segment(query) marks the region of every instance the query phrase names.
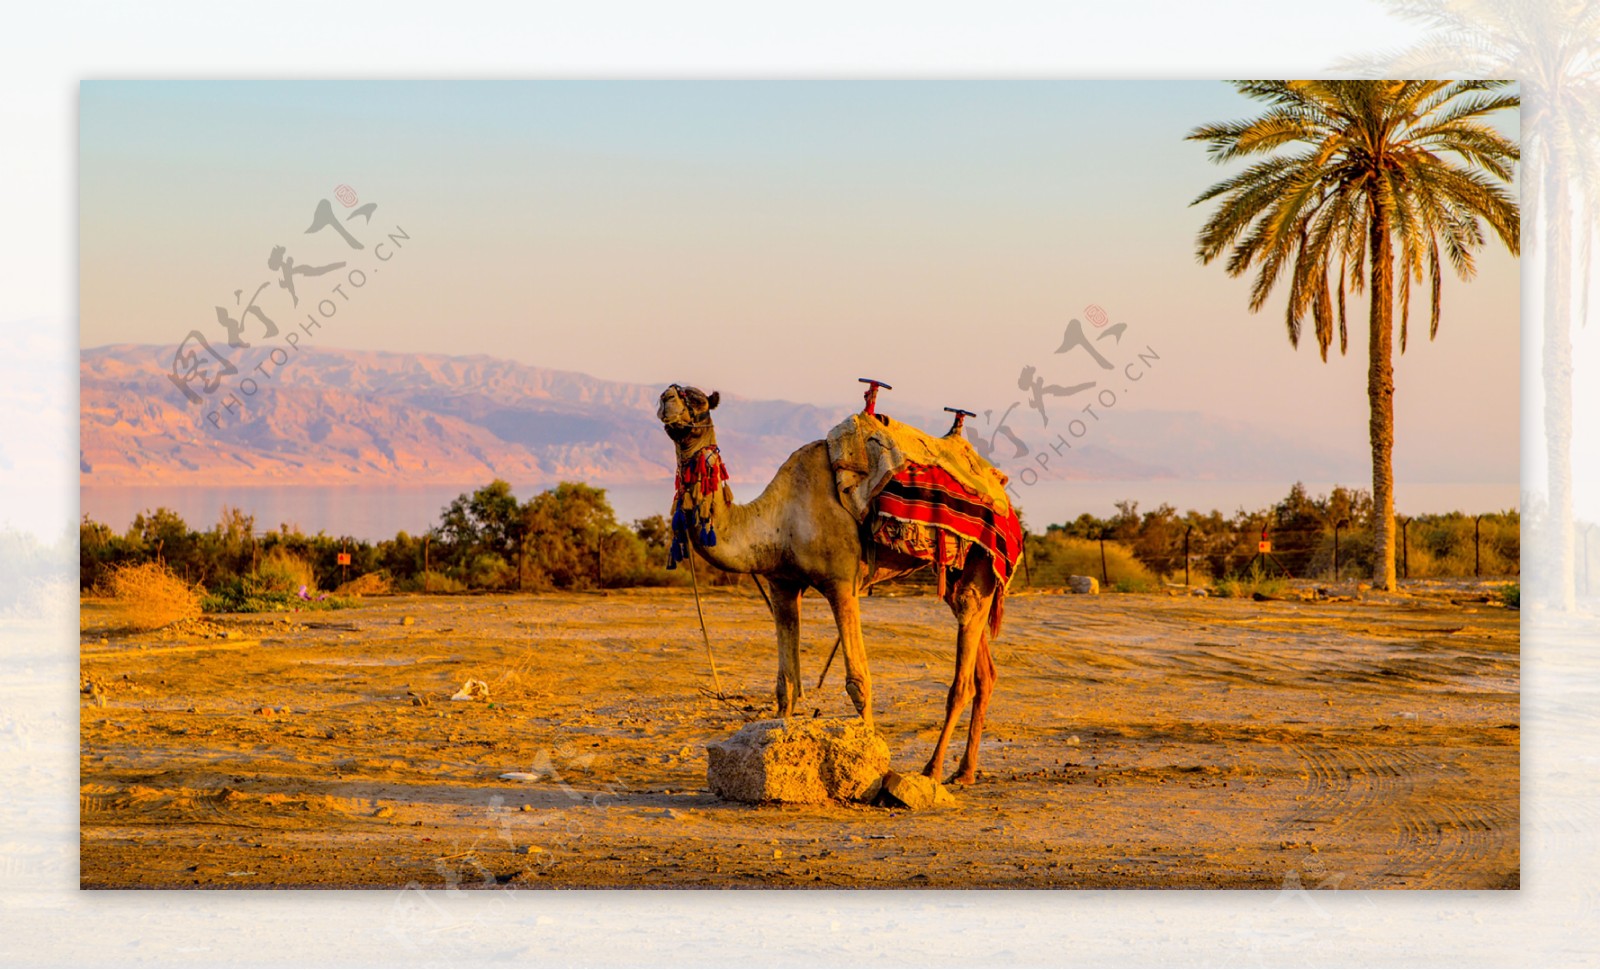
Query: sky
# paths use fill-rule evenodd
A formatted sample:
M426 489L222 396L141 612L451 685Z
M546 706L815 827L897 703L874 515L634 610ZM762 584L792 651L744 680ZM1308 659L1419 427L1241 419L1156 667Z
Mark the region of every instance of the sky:
M1070 320L1098 304L1129 345L1155 351L1162 364L1117 405L1249 420L1280 434L1315 435L1337 454L1363 454L1366 446L1364 302L1352 303L1352 353L1322 364L1309 337L1297 352L1284 335L1281 296L1249 314L1246 282L1195 262L1194 239L1210 208L1189 203L1226 172L1183 136L1197 124L1255 114L1256 106L1221 82L582 82L85 82L80 93L80 345L133 342L175 345L191 328L225 341L214 312L276 277L266 259L281 244L303 265L377 266L327 232L306 236L316 204L344 184L376 209L358 231L376 239L398 227L410 239L316 338L339 347L496 356L628 382L689 383L744 396L830 403L852 400L862 375L889 381L901 406L957 406L999 414L1018 400L1036 435L1044 430L1017 384L1024 369L1063 389L1096 379L1083 354L1056 355ZM1492 243L1470 285L1447 278L1439 340L1415 339L1397 365L1397 473L1403 481L1518 481L1519 262ZM261 298L286 307L275 284Z

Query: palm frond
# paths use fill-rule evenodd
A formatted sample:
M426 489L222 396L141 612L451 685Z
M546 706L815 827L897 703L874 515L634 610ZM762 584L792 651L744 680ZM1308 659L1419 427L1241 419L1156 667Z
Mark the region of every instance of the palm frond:
M1521 158L1520 146L1485 121L1496 113L1521 106L1522 99L1503 79L1425 80L1405 79L1249 80L1231 82L1240 94L1265 106L1256 117L1197 126L1186 137L1205 144L1208 157L1220 165L1251 159L1247 168L1207 188L1192 204L1216 202L1216 209L1197 235L1196 256L1207 264L1225 255L1226 272L1236 277L1254 271L1248 303L1253 313L1263 308L1282 281L1287 285L1284 320L1290 344L1298 346L1303 318L1309 313L1324 361L1337 329L1341 355L1348 349L1347 292L1362 293L1377 273L1397 273L1400 350L1408 347L1411 288L1427 279L1430 298L1429 338L1436 336L1440 321L1442 264L1446 259L1463 279L1475 273L1475 255L1491 232L1514 254L1520 253L1520 211L1509 188ZM1593 175L1594 197L1600 197L1600 163L1592 152L1577 149L1577 138L1558 129L1540 149L1540 159L1559 157ZM1472 0L1396 0L1465 32L1471 20L1453 4L1474 5ZM1528 25L1509 13L1502 27L1509 31L1526 30ZM1372 228L1379 217L1388 235L1380 249ZM1334 259L1338 261L1337 284L1330 287ZM1374 322L1391 311L1373 307ZM1593 232L1584 235L1586 255ZM1373 264L1384 253L1388 264ZM1600 32L1600 12L1592 19Z

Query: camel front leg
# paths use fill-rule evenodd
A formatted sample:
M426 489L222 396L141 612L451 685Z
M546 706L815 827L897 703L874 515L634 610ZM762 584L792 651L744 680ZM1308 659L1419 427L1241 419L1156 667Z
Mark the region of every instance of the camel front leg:
M870 672L860 626L859 599L854 591L840 585L824 591L834 614L842 646L846 672L846 690L868 731L873 730L872 693Z
M772 604L777 638L779 664L775 690L779 718L790 718L802 694L800 671L800 606L803 587L773 581L771 585Z

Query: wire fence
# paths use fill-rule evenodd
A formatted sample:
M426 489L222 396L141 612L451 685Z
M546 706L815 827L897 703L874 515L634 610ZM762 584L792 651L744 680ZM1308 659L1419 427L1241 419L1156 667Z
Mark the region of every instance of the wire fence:
M1107 588L1141 589L1165 582L1196 586L1249 575L1332 582L1367 579L1373 575L1376 549L1372 530L1340 523L1308 528L1202 529L1178 521L1157 529L1107 528L1089 536L1056 529L1026 537L1026 552L1016 565L1012 588L1064 586L1068 576L1091 576ZM1520 577L1520 528L1516 518L1499 515L1396 518L1394 539L1396 574L1400 579L1445 578L1503 579ZM930 566L886 583L890 587L925 587L936 582ZM1591 539L1586 531L1580 540L1600 554L1599 526ZM1593 585L1600 589L1600 569L1593 570ZM1586 593L1591 582L1587 569L1581 578ZM1580 549L1579 562L1589 564L1587 549Z

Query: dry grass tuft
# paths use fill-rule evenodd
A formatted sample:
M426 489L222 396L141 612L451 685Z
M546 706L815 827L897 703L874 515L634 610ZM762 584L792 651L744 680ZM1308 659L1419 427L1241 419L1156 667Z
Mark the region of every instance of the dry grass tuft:
M181 620L197 618L201 615L200 592L172 574L164 565L158 562L119 566L111 573L108 583L109 592L114 600L118 617L127 628L140 631L156 630Z
M381 571L366 573L337 587L335 591L337 595L387 595L393 592L391 579L387 571Z
M548 672L541 669L539 653L528 648L513 662L482 678L489 684L492 699L498 702L515 701L529 701L545 695L549 692L551 679Z

